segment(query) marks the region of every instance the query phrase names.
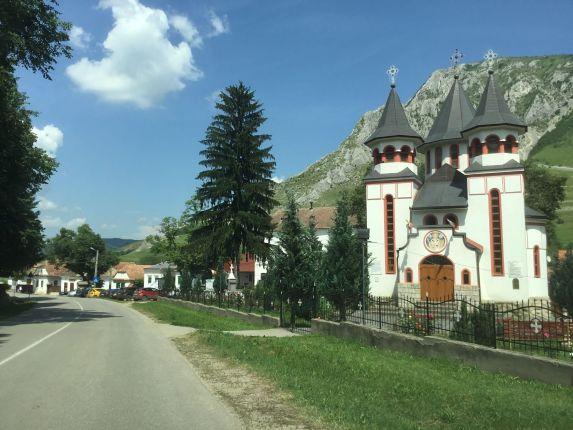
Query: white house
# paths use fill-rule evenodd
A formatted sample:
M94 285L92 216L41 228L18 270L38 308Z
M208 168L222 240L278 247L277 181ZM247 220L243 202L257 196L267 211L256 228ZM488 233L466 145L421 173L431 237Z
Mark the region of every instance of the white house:
M131 262L121 262L108 270L102 277L103 283L102 287L105 289L113 289L133 287L136 280L144 280L144 270L150 266L148 265L142 265Z
M75 290L81 280L81 276L69 270L63 266L59 266L59 267L47 262L43 262L36 265L32 270L32 281L33 289L35 294L57 294L61 292L65 293Z
M175 265L169 263L163 262L158 264L146 267L144 270L144 288L160 288L160 279L163 279L165 270L169 267L171 268L175 277L175 281L176 289L180 289L180 278L181 276Z
M461 295L484 301L511 301L548 296L545 216L524 204L524 169L518 153L519 138L527 129L526 124L509 110L493 71L489 71L488 79L477 110L468 100L458 75L452 79L452 87L425 141L410 125L393 84L377 128L365 143L372 150L373 168L365 178L367 205L367 222L370 233L368 248L374 262L370 267L370 289L373 294L382 296L407 295L412 297L438 299ZM414 162L419 153L425 155L425 182L417 176L417 167Z

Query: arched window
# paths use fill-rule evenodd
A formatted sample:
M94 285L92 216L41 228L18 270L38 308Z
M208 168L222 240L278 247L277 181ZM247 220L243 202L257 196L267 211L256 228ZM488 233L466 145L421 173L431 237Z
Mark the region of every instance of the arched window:
M506 138L505 151L507 153L517 153L518 151L518 146L516 138L512 135L508 135Z
M456 230L459 225L458 217L454 214L448 214L444 216L443 221L443 225L453 225Z
M471 147L472 157L482 155L482 146L480 140L477 138L476 138L472 140Z
M534 269L534 275L537 279L541 276L540 257L540 251L539 246L535 245L533 249Z
M514 290L519 290L520 286L519 280L518 278L514 278L512 281L512 285Z
M385 196L385 216L386 254L386 273L395 273L395 230L394 207L394 198L390 195Z
M437 225L438 223L437 218L435 215L429 214L427 215L425 215L423 219L423 225L428 226Z
M498 153L500 148L500 141L498 136L495 135L491 135L486 138L486 143L487 149L489 154Z
M457 169L459 166L459 145L457 144L452 144L450 147L450 162L451 166Z
M471 285L471 275L469 270L468 269L464 269L463 271L462 269L462 284L465 285Z
M413 283L413 272L411 268L406 268L405 273L405 282L408 283Z
M384 148L384 152L385 158L387 162L391 162L394 161L395 152L395 148L392 146L388 146Z
M504 272L503 240L502 227L501 198L499 190L495 189L490 191L489 199L490 207L490 233L491 241L492 263L492 274L495 276L502 276Z
M437 147L435 151L435 166L436 170L440 168L442 164L442 149L441 147Z
M401 148L400 153L400 157L402 162L410 162L410 153L411 151L409 146L405 145Z
M425 154L425 166L426 174L430 174L431 172L431 151L428 150Z
M375 165L379 163L380 156L378 148L374 148L373 153L372 151L373 162Z

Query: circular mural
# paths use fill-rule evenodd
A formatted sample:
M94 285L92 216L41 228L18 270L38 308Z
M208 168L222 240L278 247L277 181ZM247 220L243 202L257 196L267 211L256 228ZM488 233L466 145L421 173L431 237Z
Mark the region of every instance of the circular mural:
M438 253L442 252L445 248L447 243L447 239L444 233L438 230L432 230L427 233L424 238L424 245L427 250L433 253Z

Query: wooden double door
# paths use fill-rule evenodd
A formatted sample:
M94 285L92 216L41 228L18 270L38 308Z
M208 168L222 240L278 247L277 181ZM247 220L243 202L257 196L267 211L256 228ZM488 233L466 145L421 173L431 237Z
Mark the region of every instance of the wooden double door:
M454 298L454 267L447 259L445 264L436 264L423 262L419 267L420 273L419 273L421 297L422 301L426 299L426 292L430 300L449 300Z

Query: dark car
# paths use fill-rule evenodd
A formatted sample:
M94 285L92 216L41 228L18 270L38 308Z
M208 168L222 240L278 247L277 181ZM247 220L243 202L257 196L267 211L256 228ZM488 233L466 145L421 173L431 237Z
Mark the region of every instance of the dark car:
M86 296L90 289L90 287L79 287L77 288L76 297L86 297Z
M133 297L134 293L136 289L134 288L120 288L115 297L116 299L121 300L131 300Z
M159 290L151 288L140 288L135 291L135 292L133 296L133 300L135 301L144 300L158 300L159 294Z
M118 297L119 292L120 294L121 289L117 288L119 289L111 289L109 292L109 296L110 298L117 299Z

